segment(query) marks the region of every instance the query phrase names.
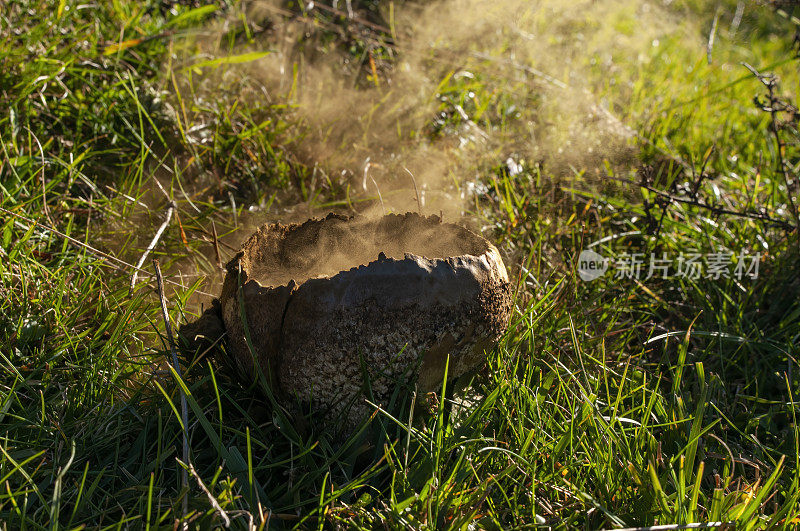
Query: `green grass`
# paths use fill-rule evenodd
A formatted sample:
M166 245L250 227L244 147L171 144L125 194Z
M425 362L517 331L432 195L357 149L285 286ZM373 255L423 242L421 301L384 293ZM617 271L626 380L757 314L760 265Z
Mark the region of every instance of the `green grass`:
M589 529L723 521L738 529L794 527L800 520L800 442L795 401L800 393L800 260L797 233L687 204L671 204L655 232L643 200L655 201L655 193L637 185L641 163L654 168L653 187L666 191L706 169L699 196L733 211L761 208L771 216L792 223L768 115L752 103L765 89L740 63L780 74L783 96L794 99L799 78L791 43L792 21L768 8L748 7L735 36L728 32L738 2L721 2L711 65L703 47L687 44L687 34L703 43L717 11L698 1L671 6L673 17L693 22L634 61L621 53L613 68L577 54L589 93L636 133L620 157L538 158L517 139L527 120L543 130L569 106L510 66L477 56L421 58L437 76L420 128L397 133L406 154L422 143L450 145L471 128L454 103L491 139L478 157L470 150L456 165L486 190L470 199L468 220L501 248L517 291L509 330L465 392L464 404L450 408L446 392L428 398L428 409L409 420L408 389L399 385L395 401L345 441L330 434L325 424L275 406L257 383L242 382L225 362L224 343L208 352L184 353L182 381L168 368L169 351L148 260L132 293L129 264L137 262L173 199L178 213L153 252L166 272L172 323L189 321L221 281L212 242L217 229L227 258L255 222L377 206L375 191L359 192L340 168L318 167L303 143L319 134L291 97L251 95L260 85L254 53L286 19L247 13L235 2L209 7L120 0L90 4L67 1L11 3L0 10L0 109L0 255L0 521L5 528L172 528L183 518L196 527L298 527L525 528L539 526ZM340 75L363 93L391 78L405 51L392 43L393 22L387 5L354 1L358 15L390 31L348 25L341 16L318 11L306 15L317 22L295 46L304 54L350 58ZM758 279L579 280L576 257L589 243L603 239L597 249L610 258L625 252L707 253L717 249L764 254ZM189 489L181 487L181 389L188 399ZM795 178L800 158L795 121L783 128L789 172ZM635 35L635 16L622 9L613 30ZM562 30L571 36L597 26L587 20ZM390 105L376 103L375 111L395 119ZM518 159L522 172L509 172L508 156ZM92 246L74 244L45 226Z

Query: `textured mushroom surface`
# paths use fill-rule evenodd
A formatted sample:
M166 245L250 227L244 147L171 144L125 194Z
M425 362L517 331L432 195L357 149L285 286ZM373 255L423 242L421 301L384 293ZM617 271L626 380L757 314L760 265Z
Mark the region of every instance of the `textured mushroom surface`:
M245 242L240 252L229 263L221 297L222 314L232 351L241 372L250 379L259 368L281 394L311 404L314 409L337 414L347 409L347 418L355 423L373 410L364 400L365 381L369 381L371 395L384 406L400 381L415 384L422 393L440 388L449 354L448 378L456 378L483 364L486 352L505 330L510 308L510 284L498 250L483 238L462 227L415 214L389 215L371 221L333 215L296 225L269 224L262 227Z

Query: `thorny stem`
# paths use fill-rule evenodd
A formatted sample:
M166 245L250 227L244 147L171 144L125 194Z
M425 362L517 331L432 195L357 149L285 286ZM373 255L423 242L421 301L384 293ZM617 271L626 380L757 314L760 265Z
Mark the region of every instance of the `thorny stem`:
M655 204L663 210L657 225L650 212L650 202L645 200L645 209L649 225L658 236L667 209L672 202L685 204L705 209L716 215L728 215L771 223L788 232L797 232L800 228L800 216L792 194L793 185L786 156L786 143L781 134L780 112L792 113L797 118L799 110L789 103L781 100L777 93L778 82L774 75L761 73L747 63L741 63L768 89L766 101L762 101L758 96L754 98L755 104L770 115L770 130L777 148L777 171L781 176L785 185L788 206L794 223L772 217L763 212L746 211L738 211L711 205L698 199L698 193L703 181L706 177L705 170L713 148L709 151L704 160L699 174L696 178L693 187L688 191L689 197L681 197L675 194L657 189L651 186L649 177L644 172L639 182L621 178L614 178L618 181L636 185L657 195Z
M613 177L617 181L638 186L666 199L668 203L673 202L685 204L705 209L717 215L727 215L755 220L774 224L787 232L791 232L797 230L796 226L784 220L774 218L764 213L748 211L737 211L707 204L696 199L690 199L677 196L655 188L643 181L637 182L632 180L619 177Z
M777 110L774 105L770 105L771 127L776 143L778 151L778 163L779 169L787 189L787 197L789 206L796 223L800 225L800 218L793 198L790 181L786 167L787 163L785 157L785 143L780 133L777 116ZM768 86L771 100L774 98L773 94L774 86L771 82Z
M747 63L742 64L767 88L768 94L768 100L767 105L760 105L763 110L769 112L771 121L770 129L774 137L777 149L778 162L778 170L782 177L786 187L787 201L796 227L800 227L800 216L796 207L792 193L792 185L787 168L788 164L785 157L786 145L780 132L779 116L778 115L781 110L788 110L785 106L781 106L780 98L776 95L777 79L773 74L763 74ZM757 98L755 103L759 104Z

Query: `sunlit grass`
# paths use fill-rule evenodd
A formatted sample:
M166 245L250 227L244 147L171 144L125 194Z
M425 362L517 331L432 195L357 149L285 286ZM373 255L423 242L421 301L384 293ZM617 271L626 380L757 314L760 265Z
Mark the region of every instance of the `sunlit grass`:
M764 88L739 62L780 74L785 95L794 97L798 76L785 17L749 6L735 36L727 34L738 3L721 3L717 40L711 55L676 36L655 44L644 62L625 65L592 89L618 119L636 132L637 157L554 175L543 161L519 160L520 171L509 171L504 155L473 168L485 190L468 205L476 221L503 252L517 291L509 330L457 406L446 389L409 422L407 389L400 386L394 403L346 441L331 435L315 420L274 407L257 385L241 381L225 362L224 347L185 355L183 382L168 370L166 341L151 278L144 271L131 294L129 262L135 262L159 225L168 199L178 204L178 215L154 251L168 273L170 315L175 323L189 319L221 279L212 237L218 230L225 259L258 213L300 203L303 209L360 207L376 198L352 193L345 180L321 173L291 151L303 129L286 102L223 97L210 102L190 76L164 75L181 70L173 50L180 39L196 37L210 16L244 17L237 4L210 8L122 1L99 5L55 1L47 5L14 3L0 17L0 135L0 242L0 519L6 528L171 527L182 518L201 529L215 526L302 527L520 528L538 526L600 528L720 521L741 529L791 527L800 515L796 361L800 322L797 234L688 205L671 205L656 235L649 230L642 200L653 193L617 179L636 180L639 161L654 166L664 190L674 181L691 181L704 163L714 179L704 180L700 195L735 209L763 207L772 216L789 219L768 117L752 101ZM608 256L632 250L676 255L689 250L761 252L764 257L759 279L579 280L575 270L576 255L591 242L626 233L597 247ZM500 80L492 75L442 79L441 104L420 136L456 134L463 123L450 104L456 101L475 123L493 135L510 134L513 105L528 104L539 113L541 100L517 100L525 82ZM188 492L181 489L179 397L183 389L189 405L190 476ZM708 31L716 11L686 3L674 8L702 20ZM234 26L224 44L232 57L253 26ZM318 15L327 24L347 26L340 17ZM68 241L43 227L51 227L93 248ZM323 26L330 43L339 38L332 28ZM351 53L363 54L365 42L355 42ZM182 497L189 497L189 513L182 514ZM797 164L796 145L786 155Z

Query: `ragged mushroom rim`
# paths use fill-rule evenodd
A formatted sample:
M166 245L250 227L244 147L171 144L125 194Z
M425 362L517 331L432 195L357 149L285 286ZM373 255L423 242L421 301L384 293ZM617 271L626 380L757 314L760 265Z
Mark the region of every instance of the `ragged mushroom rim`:
M241 250L227 266L232 274L240 269L251 279L257 280L262 286L284 286L292 280L300 284L311 278L330 277L344 271L366 265L381 258L403 260L407 253L431 259L444 259L465 255L480 256L492 248L486 240L463 227L449 223L442 223L438 216L426 217L413 213L399 215L390 214L377 218L348 217L332 214L322 219L312 219L300 224L267 224L258 229L243 245Z

